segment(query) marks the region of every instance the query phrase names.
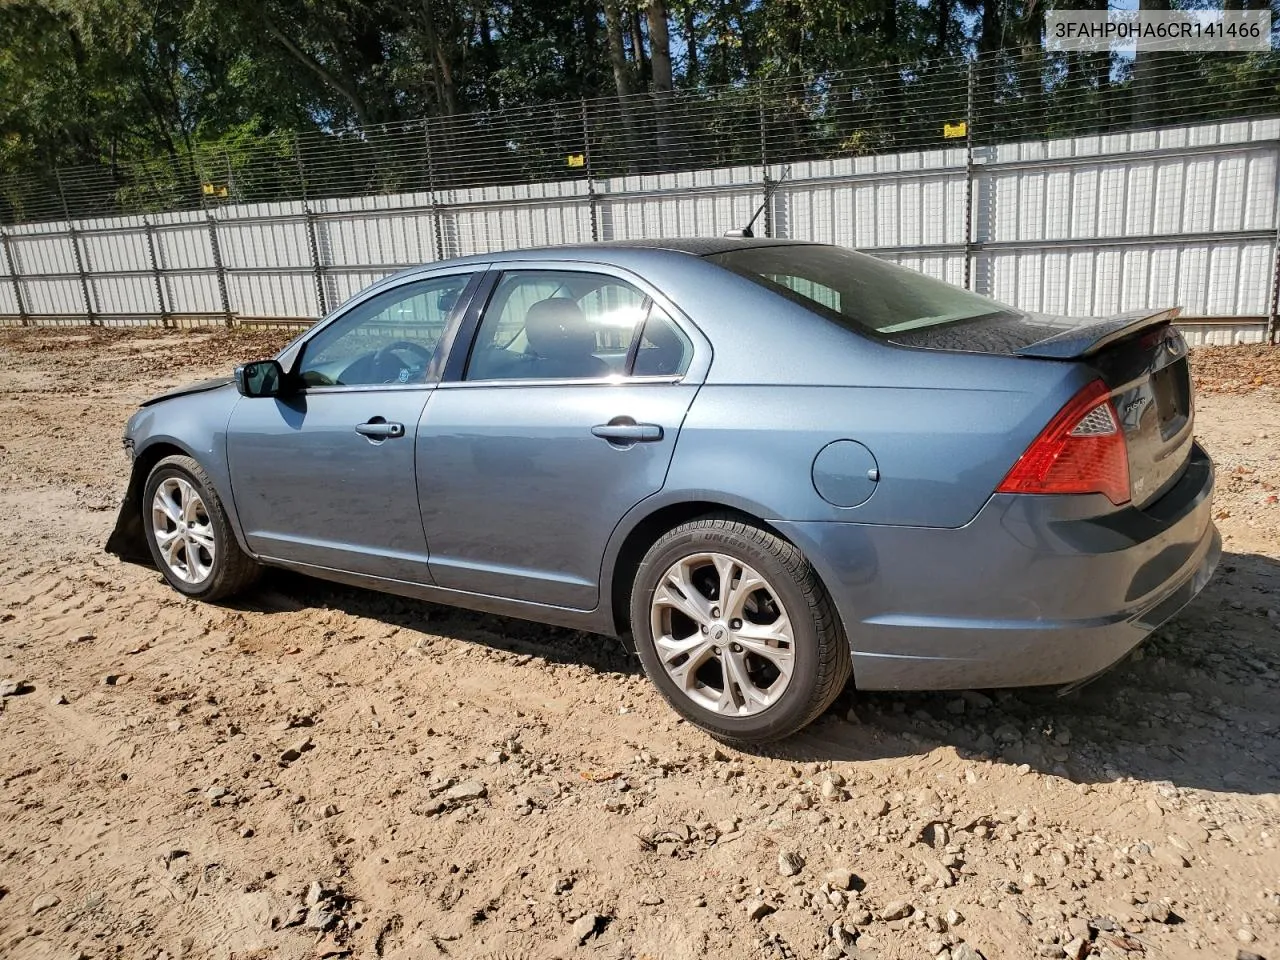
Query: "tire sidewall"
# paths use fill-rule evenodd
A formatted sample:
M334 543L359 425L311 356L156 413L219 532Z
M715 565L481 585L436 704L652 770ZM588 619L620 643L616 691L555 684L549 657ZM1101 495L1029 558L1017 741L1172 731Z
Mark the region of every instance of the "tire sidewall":
M142 518L148 547L156 566L172 587L187 596L198 599L212 593L219 582L227 557L229 529L218 498L202 477L171 459L166 459L157 464L148 476L144 489L142 504ZM199 493L209 515L215 540L215 555L210 574L198 584L188 583L175 576L163 559L155 539L152 507L157 489L163 481L172 477L178 477L192 484Z
M647 675L677 712L702 729L727 739L764 741L784 736L807 722L819 681L819 637L810 603L793 575L773 553L735 531L707 526L699 526L678 530L658 541L643 560L637 572L631 598L631 622L636 648ZM762 573L783 604L792 624L794 665L790 682L780 701L751 717L725 717L702 708L688 699L666 672L657 653L650 625L651 602L660 578L677 560L703 552L716 552L728 555Z

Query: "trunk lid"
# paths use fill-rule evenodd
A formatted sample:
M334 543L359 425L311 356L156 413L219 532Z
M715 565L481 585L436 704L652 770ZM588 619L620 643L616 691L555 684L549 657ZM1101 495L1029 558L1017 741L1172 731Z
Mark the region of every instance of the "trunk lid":
M1140 508L1154 501L1180 478L1188 462L1193 444L1193 393L1185 340L1171 323L1180 311L1173 309L1124 313L1101 319L1080 319L1011 312L943 326L895 333L888 339L903 346L974 352L1083 364L1096 373L1108 387L1127 446L1132 503Z
M1185 339L1167 319L1153 327L1140 327L1086 355L1085 361L1097 371L1112 392L1112 399L1127 445L1133 504L1141 508L1157 499L1181 477L1192 452L1194 400Z

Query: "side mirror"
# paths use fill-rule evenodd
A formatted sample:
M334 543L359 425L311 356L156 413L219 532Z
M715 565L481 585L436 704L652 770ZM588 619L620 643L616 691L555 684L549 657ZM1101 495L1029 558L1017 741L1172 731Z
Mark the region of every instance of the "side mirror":
M240 365L235 368L234 377L237 388L241 395L247 397L274 397L281 393L285 378L283 369L277 360L270 359Z

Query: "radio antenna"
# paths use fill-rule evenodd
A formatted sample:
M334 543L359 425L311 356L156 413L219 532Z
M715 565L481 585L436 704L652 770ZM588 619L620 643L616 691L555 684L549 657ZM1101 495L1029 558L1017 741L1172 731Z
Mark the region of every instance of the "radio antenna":
M754 238L753 226L767 207L777 189L790 175L792 168L789 163L784 169L778 180L770 182L766 189L763 201L757 209L746 226L740 229L726 231L724 237L745 238Z

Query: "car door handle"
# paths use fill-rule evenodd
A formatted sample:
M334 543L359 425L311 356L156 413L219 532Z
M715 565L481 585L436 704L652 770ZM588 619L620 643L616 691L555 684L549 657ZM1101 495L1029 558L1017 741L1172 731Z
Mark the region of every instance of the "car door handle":
M656 424L642 423L611 423L593 426L590 430L594 436L614 442L630 443L641 442L654 442L662 440L664 435L662 426Z
M374 418L367 422L356 425L356 432L371 439L378 440L403 437L405 433L404 425L396 422L388 422L380 418Z

